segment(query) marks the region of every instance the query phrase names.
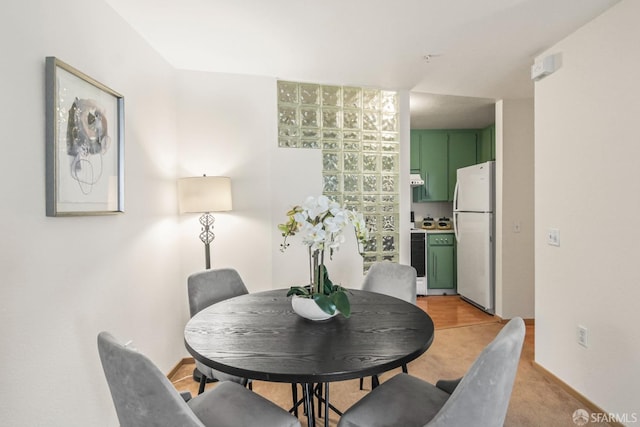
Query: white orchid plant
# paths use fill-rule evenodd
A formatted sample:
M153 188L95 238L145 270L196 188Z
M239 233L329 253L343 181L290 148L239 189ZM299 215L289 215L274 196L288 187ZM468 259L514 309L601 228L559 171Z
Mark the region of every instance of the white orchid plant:
M310 286L295 286L290 288L287 296L296 295L307 298L312 298L321 309L329 314L334 314L337 310L346 317L350 317L350 306L346 289L331 282L324 264L324 252L328 248L330 259L345 241L344 231L352 225L358 242L358 250L362 255L364 243L370 238L363 215L353 210L348 210L326 196L322 195L318 197L309 196L301 206L295 206L287 213L288 219L286 223L277 225L284 239L280 249L283 253L288 247L287 237L297 234L301 235L303 244L308 246L309 254Z

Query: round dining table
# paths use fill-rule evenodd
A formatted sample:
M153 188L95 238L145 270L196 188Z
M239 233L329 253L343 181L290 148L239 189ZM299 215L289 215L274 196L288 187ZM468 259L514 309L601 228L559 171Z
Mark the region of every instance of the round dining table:
M286 288L242 295L209 306L191 318L183 330L186 348L195 359L219 371L250 379L297 384L302 384L307 406L308 426L314 426L312 395L314 384L374 376L404 365L422 355L431 345L434 335L434 326L431 318L425 311L413 304L387 295L359 290L348 290L352 316L346 318L340 314L326 321L311 321L294 314ZM328 396L324 397L328 409Z

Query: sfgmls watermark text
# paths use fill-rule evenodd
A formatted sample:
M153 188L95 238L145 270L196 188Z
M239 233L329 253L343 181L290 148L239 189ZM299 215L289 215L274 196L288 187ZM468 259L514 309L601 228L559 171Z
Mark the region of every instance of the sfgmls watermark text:
M577 409L572 415L573 422L578 426L582 426L586 425L590 422L595 423L607 423L616 422L625 424L630 423L636 423L640 418L638 412L618 413L610 413L596 412L590 413L584 409Z

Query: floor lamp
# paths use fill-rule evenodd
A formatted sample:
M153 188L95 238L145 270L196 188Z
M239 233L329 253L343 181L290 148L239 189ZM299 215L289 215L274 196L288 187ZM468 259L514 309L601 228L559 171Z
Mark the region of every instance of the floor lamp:
M196 177L180 178L178 181L178 187L179 209L180 213L202 213L200 220L202 227L201 232L199 236L205 247L205 261L206 269L211 269L210 252L210 245L213 241L215 236L212 230L215 219L211 213L212 212L232 211L232 207L231 186L229 177L212 176L210 177L205 175L201 177Z
M205 263L206 269L211 269L210 252L210 245L213 241L215 236L212 230L215 219L211 212L232 211L232 203L230 182L230 178L216 176L211 178L205 175L201 177L196 177L180 178L178 181L178 188L179 210L180 214L187 213L203 213L199 220L202 226L201 231L199 236L205 247ZM201 379L201 374L196 367L193 372L193 380L199 383ZM215 380L207 378L207 382L212 382Z

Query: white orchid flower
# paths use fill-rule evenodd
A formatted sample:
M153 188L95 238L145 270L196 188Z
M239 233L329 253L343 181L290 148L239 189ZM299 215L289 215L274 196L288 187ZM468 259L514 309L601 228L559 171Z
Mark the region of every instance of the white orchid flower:
M324 222L326 229L329 233L336 233L341 232L348 223L348 218L344 212L340 211L335 214L335 216L330 216L325 218Z
M295 213L293 217L294 217L294 219L297 223L302 224L306 223L308 218L308 213L305 209L304 211Z
M306 234L303 238L303 243L312 247L321 248L326 237L326 233L324 229L322 224L318 224L307 229Z
M295 234L300 234L304 244L308 246L312 252L322 251L326 248L330 249L330 255L342 245L346 240L343 234L345 229L349 226L353 226L359 247L370 238L366 222L363 215L355 211L348 210L326 196L322 195L317 197L307 197L303 204L295 209L292 219L296 224ZM285 249L287 234L285 237Z
M309 217L313 219L315 222L319 221L328 213L329 209L329 199L325 196L320 196L316 201L317 203L309 209Z
M305 199L305 201L302 205L302 209L307 212L311 210L317 206L317 201L315 200L317 199L312 196L310 196Z
M354 227L356 234L356 236L360 242L365 241L369 239L369 231L366 226L366 222L363 215L361 213L353 211L348 211L350 220Z
M303 221L305 222L299 223L299 233L302 235L308 235L314 233L314 225L307 221Z
M328 211L330 203L332 203L328 197L324 195L322 195L318 197L317 202L318 206L322 208L324 211Z
M330 201L329 204L328 209L331 213L333 215L337 215L335 214L341 211L344 210L340 205L340 204L334 201Z
M314 210L316 209L317 205L316 199L313 197L308 197L302 205L302 211L304 214L306 218L304 219L311 221L313 220L315 216L313 214Z

